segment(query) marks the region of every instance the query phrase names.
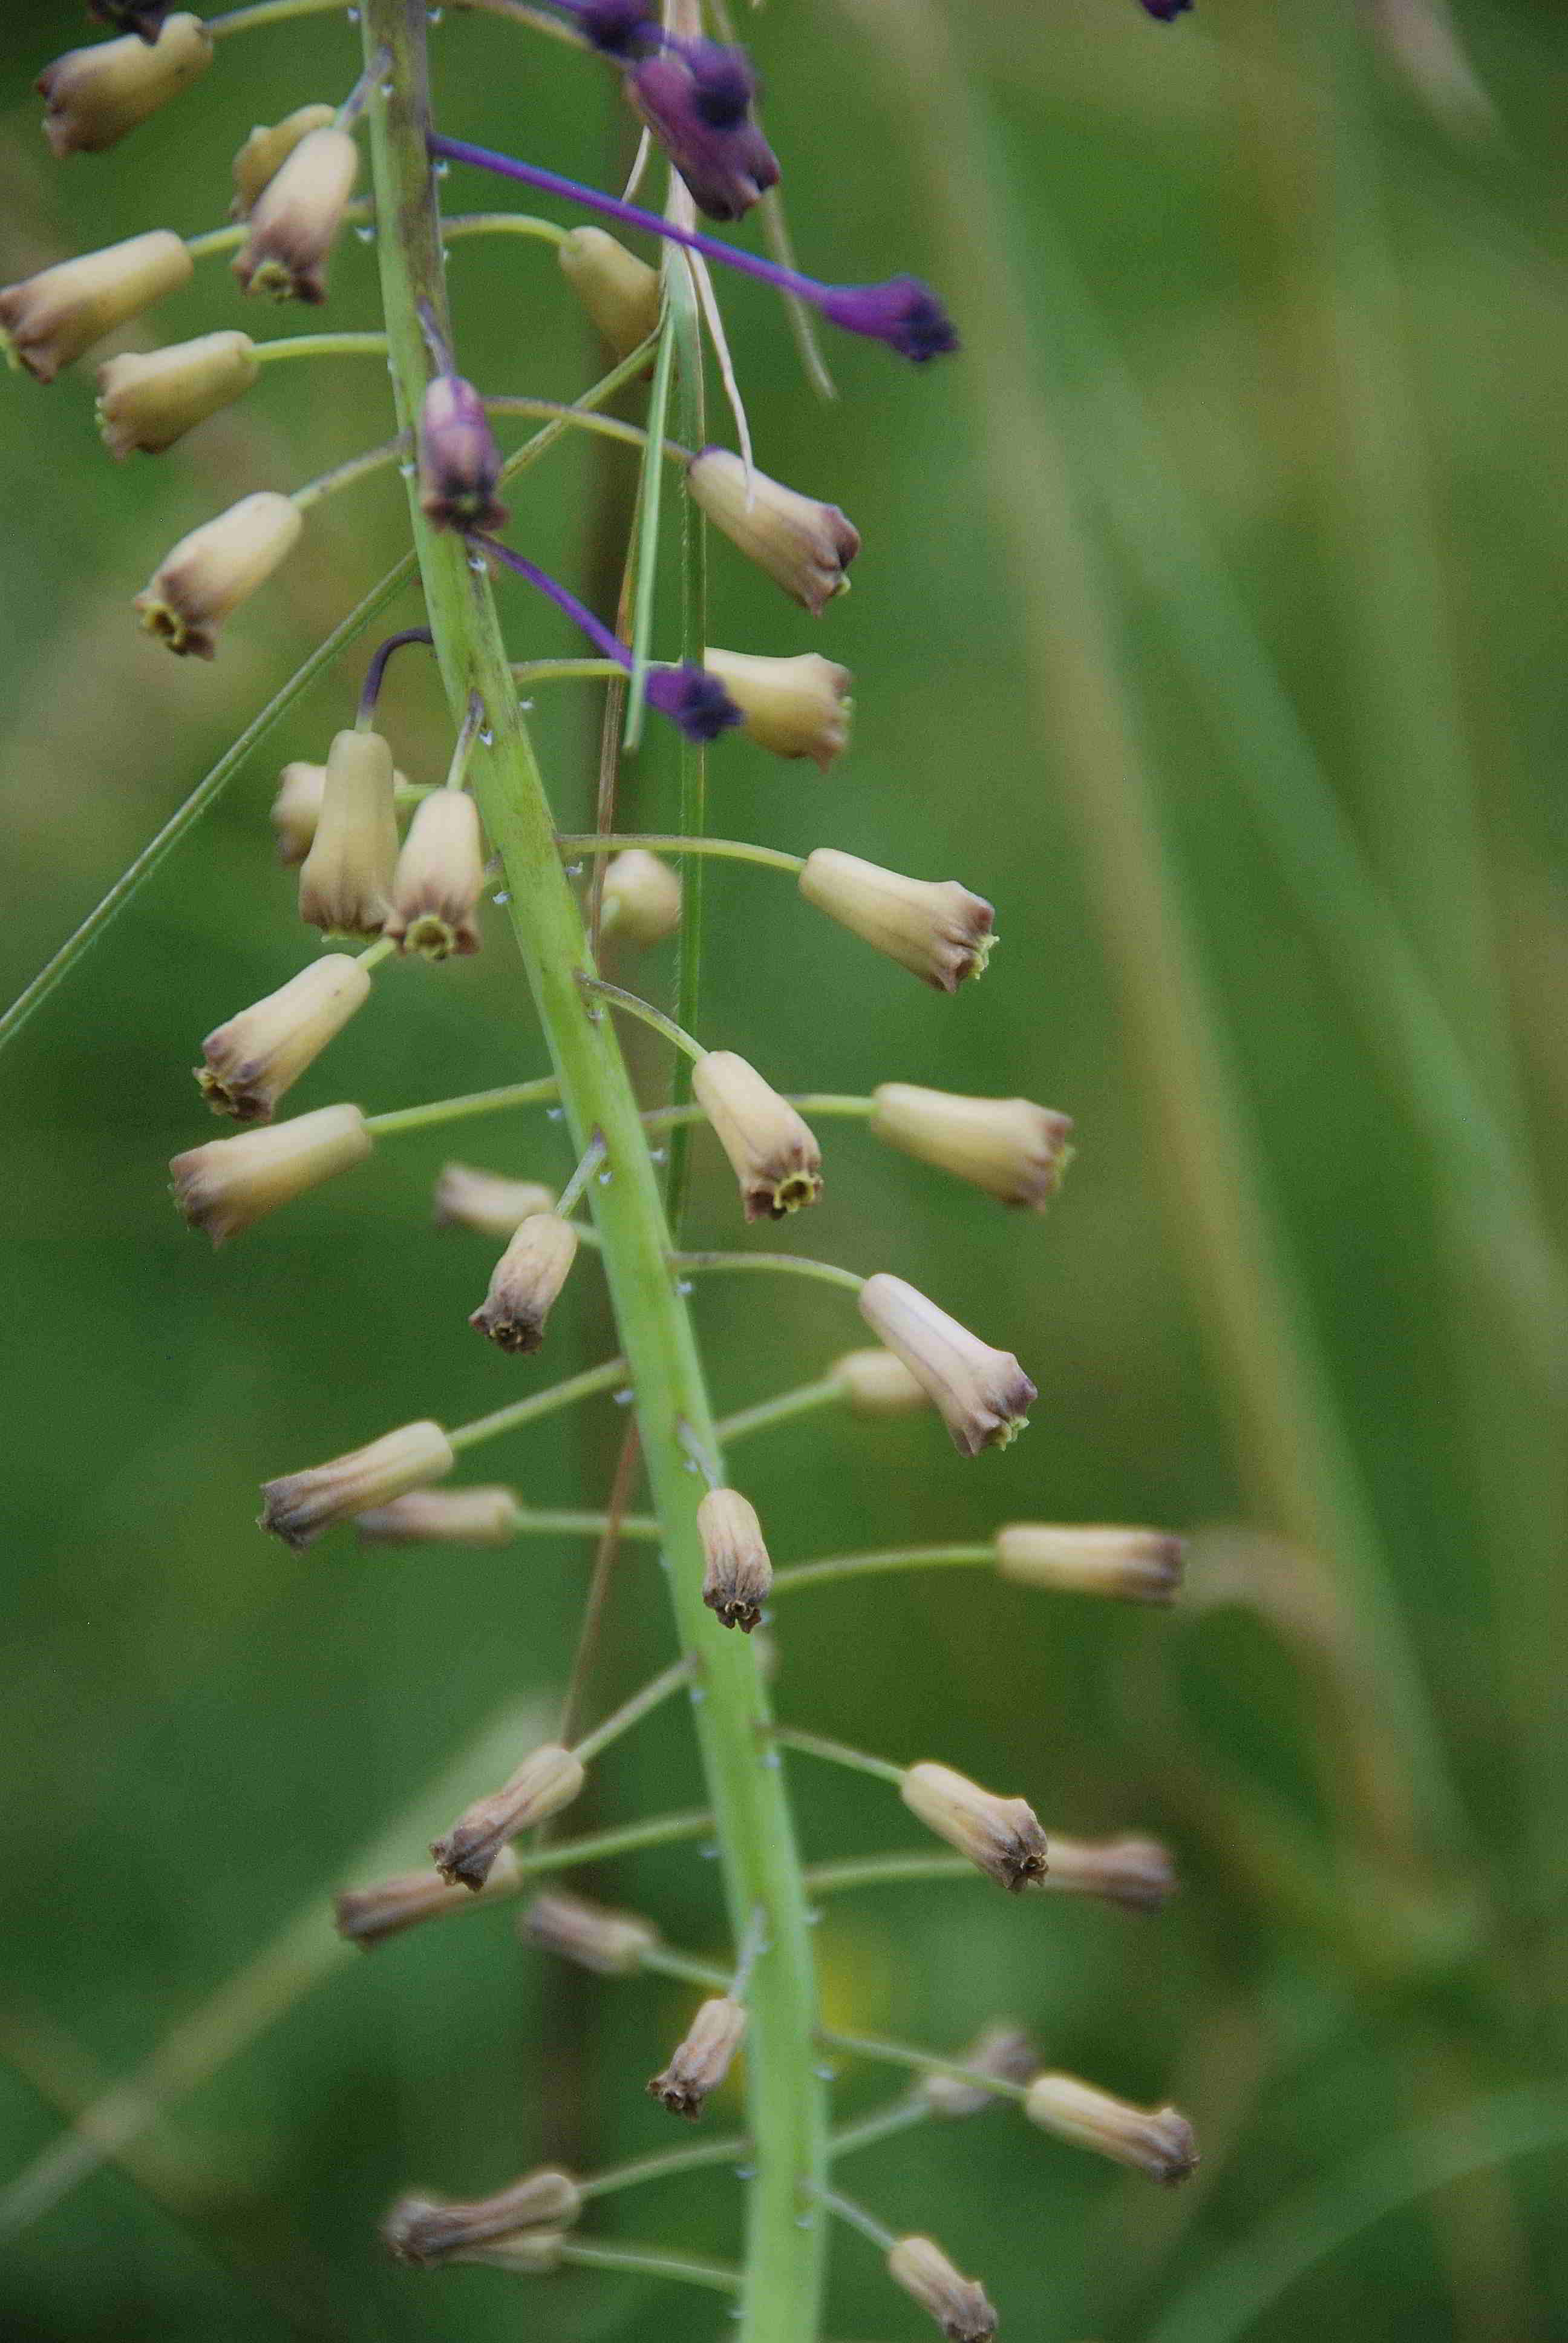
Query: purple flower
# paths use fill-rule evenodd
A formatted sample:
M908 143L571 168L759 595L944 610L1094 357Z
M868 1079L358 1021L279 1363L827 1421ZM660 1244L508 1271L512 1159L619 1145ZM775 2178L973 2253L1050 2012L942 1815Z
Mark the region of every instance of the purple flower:
M492 531L506 525L508 509L496 497L502 463L479 397L470 383L452 372L435 375L426 390L417 435L421 508L436 527Z
M647 685L647 701L675 723L689 738L705 743L743 721L743 712L729 697L718 677L702 668L689 665L649 670Z
M879 285L822 287L819 305L823 315L840 327L883 342L913 363L920 364L959 347L957 332L934 292L919 279L906 275Z
M670 45L664 53L645 57L628 74L627 91L634 108L656 136L700 209L709 217L723 221L739 220L779 177L778 160L749 110L757 84L742 52L706 40Z
M91 18L118 32L136 34L148 45L156 45L173 0L88 0L88 14Z
M576 20L588 45L617 60L628 60L658 46L662 37L661 28L646 0L552 0Z
M918 364L958 347L957 333L934 293L919 280L906 276L871 286L844 287L825 284L781 264L699 232L679 227L642 208L538 166L466 141L431 134L427 142L430 156L484 169L548 193L604 216L662 237L769 284L812 306L846 330L877 338Z
M1194 0L1141 0L1141 4L1147 15L1156 21L1163 23L1172 23L1182 14L1191 10Z
M646 699L691 739L707 742L743 720L743 712L730 699L717 677L698 667L649 669L646 680ZM566 613L602 654L630 671L634 665L633 652L572 593L537 564L487 535L475 534L469 540L527 580Z

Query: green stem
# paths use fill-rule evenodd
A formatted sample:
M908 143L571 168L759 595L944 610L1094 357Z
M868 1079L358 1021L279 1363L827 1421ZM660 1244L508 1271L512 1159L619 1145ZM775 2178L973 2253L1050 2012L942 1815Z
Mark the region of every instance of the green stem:
M727 1445L753 1433L810 1413L843 1399L843 1388L832 1374L799 1386L721 1420L716 1428L719 1440Z
M246 239L249 230L246 222L206 231L185 239L186 249L193 261L237 249Z
M910 2128L928 2119L931 2110L923 2097L908 2095L857 2123L836 2130L829 2137L829 2156L834 2160Z
M580 980L585 993L602 998L625 1012L631 1014L658 1032L696 1062L709 1054L706 1049L669 1017L651 1004L621 988L598 979L586 976Z
M252 344L252 354L258 363L275 363L278 360L327 356L385 355L387 347L386 335L374 332L325 332L276 337Z
M756 1654L744 1638L723 1634L702 1603L703 1554L695 1522L701 1484L687 1469L677 1430L684 1422L712 1449L712 1416L689 1315L668 1270L668 1238L656 1172L611 1019L593 1016L578 980L590 970L578 908L555 847L555 822L510 682L508 660L487 571L471 569L463 546L432 531L409 497L431 629L455 720L477 688L491 715L496 738L476 787L486 828L504 863L515 934L578 1151L601 1133L616 1167L615 1180L590 1192L613 1305L636 1395L640 1440L670 1566L669 1584L681 1647L703 1655L705 1700L693 1710L736 1941L761 1906L770 1946L751 1980L747 2091L758 2173L748 2192L748 2245L738 2343L811 2343L817 2334L823 2270L822 2225L799 2226L799 2206L819 2182L825 2163L825 2093L812 2054L816 1996L811 1934L782 1771L767 1764L769 1714ZM424 50L425 10L411 0L365 0L366 54L384 40L392 50L391 97L373 96L370 124L381 232L377 244L401 419L416 412L428 375L417 305L423 298L447 328L442 256L427 145L429 126Z
M860 1273L807 1257L783 1253L711 1252L671 1253L669 1264L686 1275L709 1272L757 1271L799 1276L830 1284L858 1293L868 1281Z
M292 492L292 500L303 513L316 503L406 457L412 443L410 432L403 431L393 439L329 469Z
M708 442L703 339L692 272L670 258L666 279L676 344L676 419L683 439L699 449ZM709 628L708 521L701 508L689 493L680 498L681 602L680 652L689 665L704 667ZM707 865L697 858L683 874L682 914L677 936L677 1019L689 1031L700 1027ZM709 744L680 733L677 751L677 824L680 832L694 839L707 834ZM667 1210L675 1241L680 1242L689 1198L691 1134L679 1127L668 1151L666 1176ZM668 1099L672 1103L690 1099L690 1062L678 1058L671 1068ZM684 225L694 225L685 189L671 183L669 202L672 212L683 206Z
M861 1772L901 1788L906 1770L890 1761L859 1751L838 1741L798 1729L776 1727L772 1736L775 1745L795 1750L854 1771Z
M689 1654L657 1676L590 1733L576 1743L573 1754L584 1765L637 1725L643 1717L692 1681L695 1672L694 1659Z
M204 31L210 39L219 40L238 32L263 28L270 25L317 14L341 12L341 0L255 0L255 4L223 13L204 21Z
M512 663L511 673L514 683L528 687L538 682L556 680L618 680L625 672L618 662L608 659L568 659Z
M596 1537L604 1534L610 1518L606 1513L583 1511L556 1510L526 1513L517 1524L517 1535L550 1534L580 1534ZM640 1542L657 1542L662 1535L660 1525L654 1516L628 1515L620 1517L618 1526L620 1536Z
M875 1099L849 1094L820 1093L787 1093L787 1102L804 1114L816 1118L869 1118L877 1110ZM706 1120L701 1109L689 1103L654 1110L644 1115L644 1128L651 1132L679 1127Z
M563 403L524 396L508 394L485 397L483 403L488 414L539 417L559 417L570 427L588 430L603 437L614 438L640 449L648 445L648 435L641 427L615 417L580 412ZM671 460L683 464L689 460L690 452L671 440L665 442L663 451Z
M773 1591L812 1584L913 1568L996 1564L995 1544L960 1544L925 1547L915 1547L826 1558L786 1567L775 1573Z
M223 791L268 732L317 679L349 646L413 574L415 558L410 553L392 568L302 664L196 786L88 916L0 1017L0 1051L21 1031L76 962Z
M819 2201L836 2217L858 2231L885 2253L890 2252L897 2242L895 2234L857 2202L830 2188L823 2187L818 2191Z
M508 482L554 446L570 428L568 418L597 411L638 376L653 346L651 337L560 415L556 417L501 464L500 480Z
M733 2137L638 2158L578 2181L579 2193L586 2199L597 2198L632 2187L713 2165L743 2161L750 2152L750 2142L744 2137Z
M658 1946L640 1956L640 1966L709 1992L723 1993L728 1991L730 1982L729 1973L714 1966L661 1946Z
M451 1447L459 1452L614 1387L624 1383L628 1371L625 1358L618 1358L579 1373L548 1389L514 1403L448 1433Z
M901 1855L852 1859L807 1867L805 1875L810 1891L818 1896L864 1886L952 1878L979 1879L981 1875L967 1856L957 1855Z
M816 2038L826 2048L925 2073L945 2077L980 2087L991 2094L1022 2104L1028 2097L1028 2086L916 2047L884 2039L821 2029Z
M453 1121L538 1103L552 1103L559 1097L559 1085L554 1075L526 1082L512 1084L367 1117L367 1128L378 1138L440 1126Z
M440 234L445 246L465 237L495 233L511 234L561 246L570 231L543 217L518 213L497 212L455 216L441 222Z
M576 2238L561 2244L558 2251L562 2261L586 2267L657 2276L728 2293L741 2293L745 2283L742 2274L734 2268L690 2256L677 2256L651 2247L592 2244Z
M637 519L638 575L633 608L632 656L623 735L623 749L633 753L640 745L658 570L658 532L663 476L662 464L644 458ZM658 331L645 447L647 450L663 452L672 380L675 345L674 315L667 288L665 311Z
M673 834L619 833L563 834L557 842L564 852L592 856L636 847L677 855L699 855L751 862L765 867L780 869L797 877L805 867L803 857L747 841Z

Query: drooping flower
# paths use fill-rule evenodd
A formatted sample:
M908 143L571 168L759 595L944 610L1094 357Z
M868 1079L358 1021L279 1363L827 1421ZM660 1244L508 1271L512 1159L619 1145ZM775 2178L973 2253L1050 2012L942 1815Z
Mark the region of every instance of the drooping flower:
M241 397L255 383L260 369L250 337L230 328L145 354L129 353L110 359L99 367L96 410L101 433L112 455L119 461L136 451L153 454L166 450L198 424Z
M215 55L214 44L196 15L183 13L166 16L151 43L136 29L121 38L69 51L45 67L35 85L45 100L45 134L56 159L108 149L204 73Z
M167 230L156 230L53 266L0 291L0 344L35 380L45 384L104 337L189 280L194 266L184 241Z
M304 528L301 511L290 498L262 490L246 497L211 521L199 526L174 547L135 601L143 627L176 654L214 658L219 625L262 585L295 547Z

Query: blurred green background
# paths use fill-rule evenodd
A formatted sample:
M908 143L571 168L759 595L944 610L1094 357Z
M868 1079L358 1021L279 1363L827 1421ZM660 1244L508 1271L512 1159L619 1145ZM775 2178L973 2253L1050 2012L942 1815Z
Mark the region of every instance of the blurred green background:
M1152 1521L1194 1532L1193 1602L1168 1617L1010 1590L981 1571L802 1593L777 1623L788 1720L1026 1793L1052 1827L1155 1830L1177 1849L1183 1892L1161 1917L1063 1899L1019 1906L981 1882L834 1898L820 1948L832 2013L940 2047L1000 2011L1027 2022L1050 2062L1140 2098L1177 2097L1192 2113L1206 2160L1167 2198L1003 2113L869 2152L846 2182L897 2227L936 2230L1015 2334L1191 2343L1246 2333L1523 2343L1568 2334L1559 2225L1566 2130L1561 1183L1554 1178L1568 1081L1563 707L1568 23L1546 0L1468 0L1460 11L1490 123L1463 83L1441 83L1436 114L1398 45L1422 19L1410 2L1214 0L1169 31L1128 0L778 0L749 19L804 265L827 277L913 267L940 281L966 350L922 375L860 345L829 351L842 396L824 407L802 385L783 314L755 286L725 287L726 312L764 468L839 503L864 534L852 596L814 626L721 542L712 558L713 639L735 649L823 650L855 670L851 752L827 779L733 741L711 763L711 828L800 850L827 842L924 875L957 875L997 903L1002 947L984 984L927 997L761 871L716 868L708 883L706 1036L749 1054L783 1088L1018 1091L1071 1112L1081 1155L1058 1206L1025 1223L829 1124L827 1196L809 1248L910 1278L1013 1348L1041 1386L1025 1441L961 1468L929 1420L875 1426L826 1415L760 1437L744 1453L776 1559L960 1537L1010 1519ZM389 1142L350 1181L216 1256L177 1225L166 1158L211 1134L188 1075L202 1035L303 958L266 815L277 769L347 721L373 631L288 717L0 1063L5 1098L5 1946L0 1957L0 2178L284 1931L308 1946L331 1888L417 1859L442 1797L370 1853L486 1721L522 1704L513 1738L549 1730L590 1559L581 1542L365 1556L346 1538L301 1558L254 1528L255 1484L426 1412L460 1422L610 1347L594 1275L578 1276L541 1360L486 1356L462 1322L483 1290L483 1242L428 1229L428 1187L447 1155L558 1179L558 1132L541 1116ZM535 2289L485 2269L420 2278L384 2260L374 2234L408 2182L478 2195L548 2155L588 2169L667 2142L642 2089L690 1996L545 1970L508 1915L344 1959L126 2152L57 2197L0 2257L3 2331L29 2338L546 2334L560 2342L727 2331L719 2299L574 2273ZM288 487L385 435L386 388L374 361L266 372L178 448L116 469L99 447L90 370L1 387L0 759L8 883L0 990L10 998L228 740L397 553L403 499L390 472L312 518L307 550L227 630L216 665L172 661L136 631L127 598L201 518L255 486ZM47 157L30 83L84 34L64 2L8 11L0 35L0 275L158 225L201 230L225 216L232 151L252 123L337 97L358 42L339 15L227 42L184 101L111 153ZM544 1053L494 913L476 961L393 970L302 1086L375 1110L521 1077ZM433 35L445 126L609 184L628 140L602 70L524 29L449 10ZM568 397L602 369L542 246L464 245L450 267L464 367L486 388ZM821 1287L711 1285L696 1305L724 1407L820 1371L859 1322ZM609 601L633 471L619 451L574 445L528 477L515 499L513 539ZM561 1417L475 1461L528 1502L598 1502L624 1420L608 1403ZM719 1941L712 1866L685 1848L599 1873L588 1885L710 1952ZM804 1760L791 1766L814 1857L916 1843L880 1787ZM689 1804L695 1762L678 1715L661 1715L596 1775L591 1818ZM652 1556L627 1555L593 1691L596 1710L630 1690L669 1649ZM733 2251L735 2204L719 2180L609 2200L604 2228ZM588 819L598 706L556 687L538 726L563 825ZM835 2252L829 2335L916 2337L875 2256L847 2231ZM433 676L417 653L393 669L385 718L401 765L437 779L447 755ZM156 338L243 322L220 259L156 313ZM377 322L372 252L346 238L324 324ZM672 819L672 760L655 739L622 782L623 820ZM570 653L566 628L518 587L506 597L518 658ZM733 1189L700 1142L690 1227L732 1242ZM896 2087L882 2072L846 2072L845 2111ZM505 200L474 180L449 193L468 208Z

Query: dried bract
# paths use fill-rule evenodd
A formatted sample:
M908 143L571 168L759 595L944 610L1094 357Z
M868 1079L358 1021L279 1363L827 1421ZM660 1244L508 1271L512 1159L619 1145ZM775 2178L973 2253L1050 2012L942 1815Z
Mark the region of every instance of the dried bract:
M904 1363L941 1413L956 1447L966 1456L1007 1444L1028 1424L1028 1410L1039 1394L1015 1358L983 1342L905 1281L881 1272L868 1280L859 1295L861 1313L879 1339Z
M1046 1838L1032 1810L1022 1798L1003 1798L989 1792L947 1766L926 1760L907 1770L900 1788L904 1802L927 1826L1014 1895L1045 1876L1048 1868Z
M707 2099L724 2079L747 2028L747 2012L743 2005L729 1995L711 1997L702 2004L667 2066L648 2081L648 2091L671 2113L693 2121L700 2115Z
M508 1353L528 1354L541 1347L549 1312L569 1272L578 1247L578 1235L570 1222L548 1212L534 1213L520 1223L494 1271L485 1302L470 1315L468 1322Z
M0 291L0 344L35 380L46 384L103 337L188 281L194 266L184 241L167 230L156 230L55 265Z
M433 1193L433 1220L437 1227L458 1226L492 1237L507 1239L513 1235L525 1219L551 1211L556 1192L538 1182L509 1179L452 1161L443 1167Z
M1180 1537L1150 1529L1104 1526L1060 1526L1017 1523L1004 1527L996 1535L997 1564L1002 1575L1021 1584L1043 1589L1087 1594L1143 1604L1171 1604L1181 1588L1185 1544Z
M560 1892L537 1896L522 1917L518 1930L525 1939L598 1975L630 1975L641 1967L646 1954L658 1945L658 1930L639 1916L609 1909Z
M429 1868L395 1875L365 1889L341 1892L335 1899L335 1924L338 1936L368 1950L387 1938L429 1920L475 1910L477 1902L499 1900L517 1892L522 1884L512 1850L504 1848L494 1863L478 1898L463 1887L449 1885Z
M396 2203L382 2227L382 2238L394 2258L423 2267L461 2257L465 2248L541 2228L561 2230L577 2223L583 2201L576 2182L565 2172L548 2168L531 2173L489 2197L460 2203L409 2195Z
M717 447L708 447L693 458L687 472L690 491L709 518L812 615L819 616L829 601L846 587L845 572L859 550L860 536L839 508L801 495L753 470L749 492L747 468L739 456Z
M258 1525L277 1534L297 1551L308 1547L335 1524L444 1476L454 1466L455 1453L444 1430L432 1421L423 1420L403 1425L363 1447L314 1467L271 1481L263 1486L264 1508Z
M868 1417L892 1417L918 1412L931 1404L928 1392L900 1358L885 1348L874 1347L853 1352L839 1358L830 1371L855 1413Z
M988 2343L998 2328L996 2314L979 2282L964 2278L931 2238L914 2235L899 2240L888 2256L888 2268L892 2278L931 2316L950 2343Z
M594 325L618 357L628 357L657 328L660 299L658 273L601 228L580 226L568 233L558 252L559 266Z
M983 973L995 941L992 905L956 882L919 881L833 849L817 849L808 858L799 882L805 900L937 989L952 994L961 982Z
M702 1599L725 1627L739 1627L749 1634L758 1625L772 1581L772 1568L757 1514L748 1500L732 1489L709 1490L699 1506L697 1523L706 1559Z
M301 512L290 498L265 490L249 495L176 543L135 602L143 627L177 654L214 658L218 625L258 588L293 549L304 528Z
M820 1151L812 1132L799 1113L739 1055L726 1051L706 1053L696 1064L692 1077L692 1091L736 1172L748 1223L764 1218L778 1220L821 1198Z
M275 126L255 126L234 158L233 176L236 192L231 206L231 216L237 221L247 218L262 192L305 137L313 131L333 126L336 110L329 105L318 103L303 106Z
M353 194L359 161L357 144L347 131L324 126L307 133L259 193L248 216L249 235L231 265L243 291L280 301L293 297L316 306L326 298L326 265Z
M450 1491L423 1490L407 1493L387 1504L357 1515L356 1527L362 1543L405 1544L440 1543L493 1548L513 1541L523 1515L514 1491L500 1485L477 1485Z
M412 952L433 961L477 950L480 940L477 912L484 882L484 861L478 812L473 799L463 789L435 789L416 809L396 865L391 889L391 908L383 930L406 953Z
M187 1223L208 1233L216 1247L298 1195L365 1160L373 1144L361 1111L353 1105L334 1105L292 1119L279 1125L212 1141L176 1156L170 1162L172 1192Z
M1040 2075L1030 2086L1025 2110L1030 2120L1060 2138L1141 2171L1165 2185L1174 2185L1189 2177L1200 2160L1191 2126L1174 2106L1145 2109L1063 2073Z
M510 1839L567 1806L579 1795L586 1779L585 1769L570 1751L558 1745L547 1745L533 1752L499 1789L471 1804L449 1832L432 1845L431 1852L438 1872L449 1882L475 1891L483 1886L500 1851Z
M672 867L644 849L631 848L614 856L605 868L602 895L602 928L644 948L658 942L675 930L679 920L682 897L681 881Z
M742 727L747 736L760 746L786 759L809 758L825 771L848 744L852 703L848 697L853 680L849 669L816 654L775 658L745 655L709 647L705 661L742 711Z
M311 847L300 869L298 900L301 919L328 933L373 936L380 932L387 919L399 849L395 807L395 776L390 749L381 735L370 730L342 730L334 737L329 752L319 814Z
M146 354L126 354L108 360L98 369L97 417L104 441L117 461L135 452L161 453L197 425L242 396L256 380L260 369L251 337L236 330L224 330Z
M1038 2070L1038 2054L1028 2034L1015 2026L999 2022L987 2026L961 2055L960 2064L1004 2082L1023 2084ZM927 2107L941 2117L957 2119L975 2116L995 2104L997 2095L980 2085L935 2072L924 2076L919 2088ZM1053 1866L1056 1859L1055 1841L1050 1848Z
M1042 1212L1056 1194L1071 1158L1071 1119L1020 1098L999 1099L957 1095L905 1083L885 1083L876 1088L870 1129L877 1137L920 1160L968 1181L1007 1203Z
M98 152L109 148L200 75L213 59L215 46L196 15L182 13L166 17L155 41L148 43L137 34L67 52L46 67L35 85L45 101L45 135L57 160L79 152Z
M370 995L369 974L351 957L335 953L310 965L272 993L210 1033L203 1043L205 1064L195 1071L197 1082L212 1111L246 1123L269 1121L278 1101Z

